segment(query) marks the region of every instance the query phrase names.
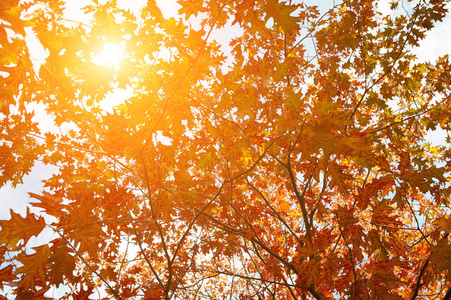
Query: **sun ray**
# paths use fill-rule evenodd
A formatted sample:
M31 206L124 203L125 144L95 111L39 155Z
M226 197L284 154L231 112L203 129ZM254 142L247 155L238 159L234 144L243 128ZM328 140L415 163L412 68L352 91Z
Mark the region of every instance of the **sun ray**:
M93 58L92 62L98 65L102 65L113 66L113 67L118 68L121 60L125 52L124 48L119 44L118 44L107 42L104 46L103 50L99 53Z

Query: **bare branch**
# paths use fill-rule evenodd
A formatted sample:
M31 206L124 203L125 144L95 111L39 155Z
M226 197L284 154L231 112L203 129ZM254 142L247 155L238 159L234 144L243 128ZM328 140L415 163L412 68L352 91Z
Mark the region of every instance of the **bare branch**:
M74 252L77 256L89 270L97 276L111 293L113 294L116 299L123 300L123 299L116 290L87 262L79 252L76 248L76 247L72 245L68 239L62 234L58 231L56 231L57 233L67 244Z

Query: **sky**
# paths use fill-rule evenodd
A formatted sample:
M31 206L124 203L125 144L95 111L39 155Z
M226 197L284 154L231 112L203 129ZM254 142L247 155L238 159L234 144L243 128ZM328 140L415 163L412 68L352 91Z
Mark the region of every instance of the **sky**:
M24 215L29 198L27 192L40 193L42 189L42 182L54 168L44 166L38 161L30 174L24 177L23 184L19 185L14 189L9 186L0 187L0 219L9 219L11 209ZM448 15L443 22L439 23L432 31L428 32L426 39L421 42L419 48L413 52L418 55L419 61L432 61L441 56L451 52L451 39L443 38L450 35L451 27L451 15ZM90 1L84 0L78 0L76 1L68 1L65 18L79 21L83 21L84 17L81 8ZM160 8L165 16L173 16L177 14L178 5L174 3L174 0L157 0L157 4ZM33 49L32 54L37 65L45 60L45 54L42 50L42 48L33 38L28 38L29 47ZM118 4L122 7L129 8L133 11L137 11L145 4L146 0L117 0ZM233 33L226 29L215 32L215 38L224 41L230 40L233 36ZM444 137L442 132L433 132L429 134L429 138L432 143L437 145L444 141ZM127 91L122 90L113 95L109 96L108 101L113 103L127 95ZM388 1L381 1L381 10L386 11L388 7ZM39 110L35 110L38 112L38 119L45 119L39 115Z
M41 194L43 187L42 180L46 179L58 169L55 167L47 166L37 161L31 172L27 175L23 177L23 184L20 184L13 188L8 184L0 188L0 219L9 219L11 209L15 212L25 216L29 200L30 202L29 192ZM69 0L66 4L66 8L64 18L70 20L83 22L87 19L83 14L82 7L86 6L90 1L86 0ZM46 54L43 48L32 35L30 30L28 30L26 39L36 70L45 60ZM132 11L137 12L145 5L146 0L117 0L118 5L124 8L128 8ZM157 0L157 4L163 12L164 16L176 15L178 7L172 3L174 1L162 0ZM40 106L33 106L36 116L40 123L40 128L44 130L52 130L52 124L44 121L46 120L45 114ZM115 95L110 95L107 100L112 103L119 101L118 99L123 99L128 93L123 90L115 92ZM31 208L31 211L38 212L38 210Z
M14 188L8 185L0 188L0 219L10 219L10 209L24 216L30 199L28 193L42 194L43 186L42 180L47 178L53 173L57 171L56 167L45 166L41 163L37 162L29 175L24 176L23 183ZM443 37L450 36L451 26L451 14L445 18L444 22L438 24L432 31L428 33L427 38L420 43L420 47L414 52L418 57L420 61L433 61L440 56L451 53L451 40ZM66 14L65 18L70 20L85 21L81 8L90 1L84 0L69 0L67 4ZM37 67L44 62L46 55L39 43L32 37L28 36L27 41ZM177 15L178 5L174 3L174 0L157 0L157 4L162 11L165 17ZM137 12L146 2L146 0L116 0L121 7ZM214 38L223 43L227 43L236 33L228 29L222 29L214 32ZM429 140L433 145L438 145L444 142L444 132L437 131L429 133ZM128 91L121 90L112 95L108 96L107 102L111 105L127 97ZM52 232L47 232L37 238L32 238L29 246L41 244L40 241L45 240L50 240ZM381 11L387 11L389 1L381 0ZM45 116L40 109L36 107L37 118L44 120ZM43 129L49 129L52 125L43 123ZM317 3L317 1L309 0L305 3ZM31 211L38 212L38 210L32 208Z
M23 178L23 183L14 188L7 186L0 188L0 219L10 219L10 209L24 216L26 212L26 208L29 200L28 192L41 194L43 187L42 180L46 179L52 173L57 169L54 167L44 166L42 163L37 162L31 173ZM440 23L428 34L427 38L420 43L420 47L415 51L420 61L433 61L438 57L451 52L451 40L443 37L450 36L451 26L451 14L445 18L444 22ZM83 14L80 8L89 2L85 0L69 0L67 4L66 15L67 19L82 21L84 20ZM177 14L178 5L174 3L174 0L157 0L157 4L160 8L165 16L173 16ZM28 37L29 47L34 51L31 51L37 64L42 63L45 58L45 53L40 45L35 42L33 38ZM123 7L136 11L145 4L146 0L117 0L118 4ZM213 37L224 43L233 37L234 33L227 29L223 29L215 32ZM431 132L429 135L430 142L437 145L444 142L444 136L443 132ZM108 101L114 102L126 96L128 92L123 90L118 92L114 95L110 95ZM384 11L387 7L388 1L381 0L381 10ZM39 116L39 109L36 109L39 118L44 119L42 113ZM311 0L307 1L307 3L313 2Z
M48 177L49 172L52 172L55 168L43 166L43 164L37 162L31 173L23 178L23 184L19 185L14 189L9 186L0 187L0 219L9 219L11 209L25 215L27 203L29 199L28 192L40 193L42 189L42 180ZM420 47L413 52L418 55L419 61L433 61L438 57L451 52L451 40L443 37L450 36L451 26L451 15L448 15L443 22L437 24L437 25L420 44ZM84 19L81 9L89 1L84 0L68 1L65 18L74 20L83 21ZM160 8L165 16L173 16L177 14L178 5L173 3L175 1L158 0L157 4ZM43 63L45 56L42 47L31 38L29 38L29 47L36 50L32 51L36 64ZM133 11L137 11L145 4L146 0L118 0L118 4L125 8L129 8ZM433 132L429 134L429 138L432 143L437 145L443 142L444 138L443 133L439 132ZM215 38L224 41L230 40L233 34L225 29L215 32ZM110 95L108 101L115 102L127 95L127 91L121 90L114 95ZM386 10L388 1L381 1L382 11ZM44 119L42 115L40 117L37 109L38 119Z

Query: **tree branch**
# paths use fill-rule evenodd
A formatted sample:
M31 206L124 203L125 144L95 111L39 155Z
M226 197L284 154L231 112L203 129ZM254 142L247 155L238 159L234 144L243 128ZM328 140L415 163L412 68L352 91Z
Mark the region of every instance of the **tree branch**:
M415 16L413 18L412 24L398 53L396 57L390 67L368 88L366 89L365 90L361 98L352 112L350 118L349 116L349 120L352 120L353 117L362 103L367 93L385 77L392 71L395 65L400 58L403 51L412 32L420 8L420 4L418 4L418 6L415 12Z
M419 290L421 287L422 286L421 281L423 275L430 261L428 257L424 263L417 278L417 281L414 288L412 298L411 296L410 300L414 300L418 295Z
M78 251L69 241L65 236L58 231L56 231L57 233L67 244L75 253L80 260L82 261L84 265L88 267L91 271L93 273L99 278L106 287L113 294L116 299L123 300L123 299L115 289L89 264Z
M441 300L450 300L451 298L451 287L449 287L443 299Z
M253 188L262 198L266 204L273 212L276 216L277 219L283 223L290 232L296 239L300 245L303 245L303 243L301 239L298 236L291 228L282 217L273 207L266 198L260 190L258 190L246 177L246 181L251 188Z

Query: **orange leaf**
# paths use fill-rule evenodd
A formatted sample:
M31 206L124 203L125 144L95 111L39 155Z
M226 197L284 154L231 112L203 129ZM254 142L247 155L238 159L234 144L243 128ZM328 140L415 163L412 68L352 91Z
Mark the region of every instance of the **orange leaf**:
M14 278L15 280L15 276L13 272L14 268L13 265L9 265L4 268L0 269L0 289L3 289L3 283L6 282L11 282Z
M67 246L63 240L59 239L52 242L55 244L51 247L52 254L50 258L50 262L52 263L51 268L49 275L53 276L53 282L57 287L64 282L63 278L68 276L71 277L73 272L75 268L75 259L73 255L71 255L72 249Z
M45 227L45 221L43 217L36 218L35 214L30 214L29 208L27 207L26 217L24 218L19 214L14 213L14 211L10 209L11 216L11 220L1 220L0 225L2 229L0 233L0 243L9 245L11 247L15 247L20 240L24 239L24 245L26 245L29 239L33 236L38 236Z
M41 285L46 282L46 276L47 266L50 254L50 249L48 245L44 245L37 247L31 248L36 251L34 254L21 256L17 259L23 265L17 269L15 273L17 275L21 274L20 285L24 287L25 289L32 288L37 284Z

